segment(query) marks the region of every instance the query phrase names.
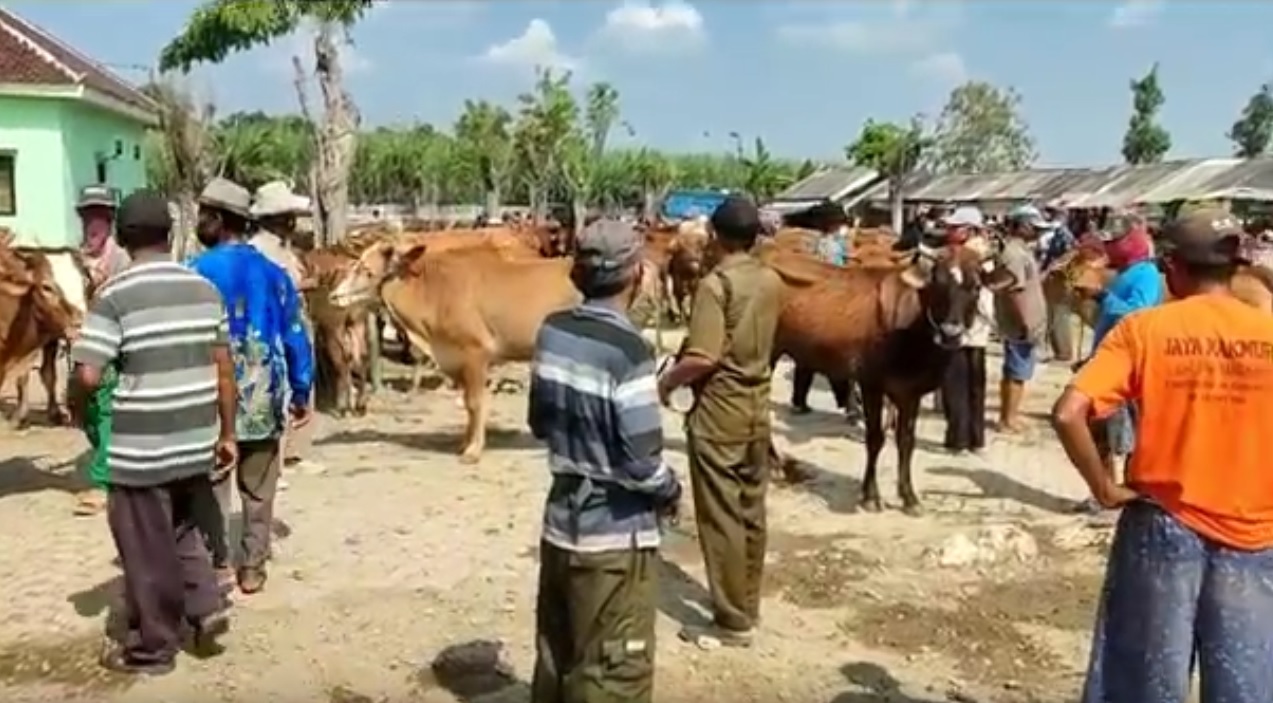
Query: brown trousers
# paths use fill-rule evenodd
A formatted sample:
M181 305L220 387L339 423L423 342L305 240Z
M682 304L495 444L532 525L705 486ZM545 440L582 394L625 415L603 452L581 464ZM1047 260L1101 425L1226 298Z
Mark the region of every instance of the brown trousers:
M765 499L768 486L770 439L741 442L722 442L698 438L691 430L687 436L691 479L700 544L703 552L715 624L724 629L741 632L754 628L758 621L767 537Z
M232 490L236 487L241 501L242 521L240 566L260 569L269 558L274 506L281 465L281 442L277 439L239 442L239 464L232 473L233 483L229 475L215 485L216 502L219 508L209 519L208 536L214 564L219 568L227 568L234 562L228 525L232 509Z
M637 549L596 553L575 553L541 541L536 620L536 661L533 678L531 703L651 703L653 695L653 667L655 644L657 550Z
M171 661L179 649L185 623L211 615L222 608L223 602L196 519L207 507L216 505L208 476L198 476L153 487L131 487L111 484L108 488L107 518L123 570L127 631L123 644L126 657L136 663L157 663Z

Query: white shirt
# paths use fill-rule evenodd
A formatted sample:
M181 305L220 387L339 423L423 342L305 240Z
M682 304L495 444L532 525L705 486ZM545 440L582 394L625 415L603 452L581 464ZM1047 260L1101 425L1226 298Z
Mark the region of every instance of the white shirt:
M994 294L988 289L983 287L979 292L977 307L972 324L965 333L962 340L962 347L986 348L989 344L994 318Z

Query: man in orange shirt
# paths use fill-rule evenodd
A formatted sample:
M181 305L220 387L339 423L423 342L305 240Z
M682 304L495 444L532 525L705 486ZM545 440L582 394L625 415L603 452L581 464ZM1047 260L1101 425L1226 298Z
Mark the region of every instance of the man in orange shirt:
M1233 297L1228 284L1239 262L1240 228L1225 212L1200 211L1167 225L1162 261L1174 302L1132 313L1114 327L1056 404L1053 420L1062 444L1100 505L1123 508L1111 550L1083 699L1083 703L1179 703L1187 699L1193 661L1201 668L1202 703L1266 703L1273 700L1273 475L1267 466L1273 454L1273 318ZM1088 425L1090 417L1103 418L1131 401L1139 405L1138 445L1122 486L1104 469Z

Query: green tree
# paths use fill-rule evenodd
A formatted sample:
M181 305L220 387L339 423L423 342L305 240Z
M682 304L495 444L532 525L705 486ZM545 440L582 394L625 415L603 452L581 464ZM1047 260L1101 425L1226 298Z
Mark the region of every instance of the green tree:
M513 117L506 109L483 100L477 101L466 100L463 111L455 125L454 131L458 152L474 168L483 188L485 210L488 217L497 218L500 213L502 194L508 179L514 156L512 129Z
M1235 156L1242 158L1255 158L1266 153L1273 139L1273 84L1265 83L1248 101L1239 118L1235 121L1226 135L1234 144Z
M895 232L900 232L903 225L903 200L905 183L919 166L926 150L932 145L932 139L925 133L921 119L916 117L907 125L867 120L855 141L845 147L846 158L853 164L874 170L887 179L892 226Z
M940 115L929 154L933 170L943 173L990 173L1026 169L1036 160L1037 154L1027 123L1020 113L1022 98L1013 88L1002 89L984 81L970 81L953 89Z
M580 109L570 89L571 72L558 74L549 69L539 69L533 90L518 96L519 114L515 129L519 158L525 174L524 182L528 188L530 204L537 218L546 215L554 187L561 184L561 158L568 141L577 134Z
M338 44L348 41L348 29L372 7L372 0L206 0L193 14L181 33L160 50L159 65L162 71L179 70L187 73L197 63L218 63L233 53L261 46L310 24L318 25L315 41L315 70L324 100L324 118L313 134L317 157L311 163L320 242L330 243L343 237L346 225L350 171L355 157L358 113L344 87ZM303 87L306 78L299 58L294 58L297 74L297 87L303 112L308 116L309 110Z
M1159 84L1158 65L1155 63L1147 74L1141 78L1130 82L1133 99L1133 112L1123 139L1122 154L1126 163L1134 165L1160 162L1171 148L1172 142L1170 135L1157 121L1157 116L1165 102L1165 97Z
M593 84L586 91L581 121L577 120L571 134L564 142L561 157L561 173L563 184L571 200L573 235L578 235L586 218L587 209L596 204L600 180L605 168L605 151L613 126L618 120L620 112L618 92L612 85L602 82Z

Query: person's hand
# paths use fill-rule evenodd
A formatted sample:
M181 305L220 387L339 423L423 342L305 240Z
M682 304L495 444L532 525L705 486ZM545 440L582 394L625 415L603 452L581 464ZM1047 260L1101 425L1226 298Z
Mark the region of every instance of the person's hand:
M1076 373L1087 363L1088 359L1079 359L1071 364L1071 372Z
M675 527L679 525L681 516L681 497L679 494L676 499L670 501L660 510L659 517L663 524L670 527Z
M239 461L237 439L231 436L218 439L215 448L215 464L212 476L214 482L225 478L234 468Z
M292 428L299 428L308 424L312 418L312 412L307 405L298 405L294 404L290 406L290 424Z
M671 394L675 389L667 382L666 377L661 377L658 382L658 395L660 403L664 407L670 407L671 401Z
M1093 492L1093 497L1104 509L1114 509L1119 508L1141 497L1136 491L1125 485L1109 480L1097 490Z

